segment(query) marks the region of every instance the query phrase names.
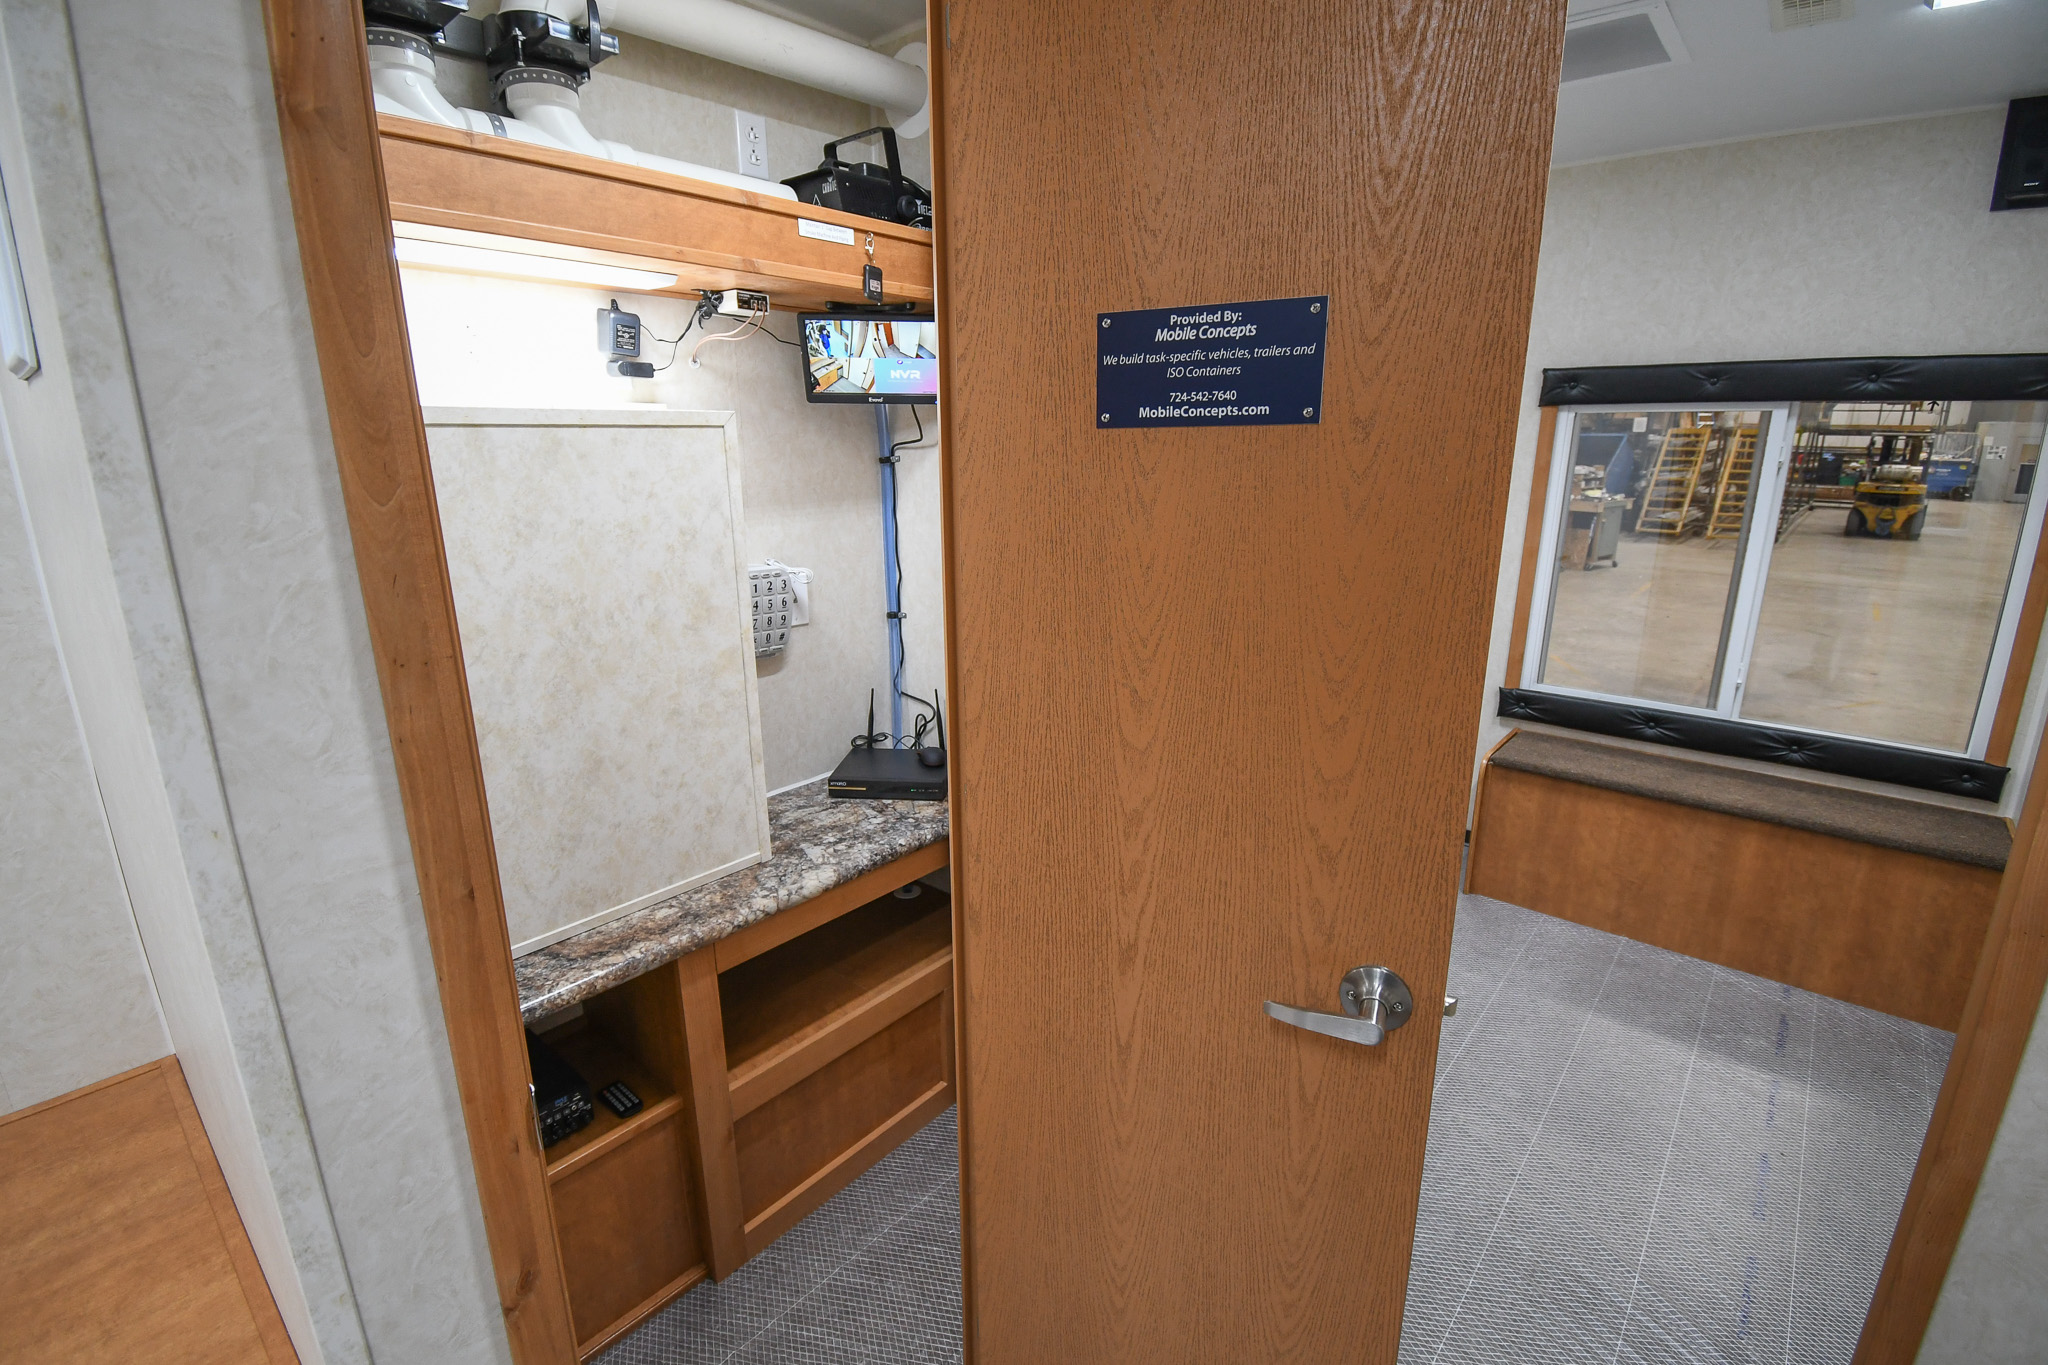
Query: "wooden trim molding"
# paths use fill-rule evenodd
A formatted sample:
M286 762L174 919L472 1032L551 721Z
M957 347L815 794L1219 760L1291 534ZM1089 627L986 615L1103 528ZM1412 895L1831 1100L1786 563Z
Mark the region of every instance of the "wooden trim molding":
M1537 444L1531 478L1530 493L1506 666L1502 685L1511 688L1520 687L1542 534L1558 412L1554 406L1540 409Z
M172 1100L197 1174L205 1191L218 1230L243 1289L257 1333L271 1361L298 1363L298 1358L252 1246L176 1056L164 1057L156 1064Z
M2048 534L2039 538L2006 670L2003 676L1993 726L1987 744L1986 761L2003 766L2009 765L2012 744L2042 635L2044 615L2048 615Z
M704 1246L712 1278L723 1281L748 1258L740 1191L740 1179L715 952L707 946L683 957L671 968L677 976L691 1090L691 1125L689 1136L695 1169L700 1172Z
M800 904L788 908L701 949L715 957L717 972L729 970L852 910L949 865L949 840L942 840L891 861Z
M952 1079L952 1099L956 1112L957 1197L961 1222L960 1252L963 1365L977 1365L980 1355L977 1337L977 1254L974 1237L976 1194L970 1175L968 1152L973 1122L967 1097L969 1081L959 1061L965 1057L971 1000L963 989L962 953L972 931L957 853L961 811L956 801L949 808L948 873L954 952L954 984L946 994L945 1074ZM951 334L954 323L949 286L952 233L944 213L936 210L948 200L951 178L947 163L953 0L925 0L933 205L933 263L934 315L941 339ZM944 420L956 398L951 366L942 365L939 380L941 551L945 678L948 696L961 697L957 647L960 607L954 570L956 513L953 444ZM960 752L957 713L953 754Z
M276 100L311 322L357 567L489 1246L512 1357L518 1365L576 1365L577 1351L528 1091L530 1081L509 942L395 261L359 5L352 0L263 0Z
M1996 904L1931 1121L1852 1365L1911 1365L1917 1355L1977 1191L2048 982L2048 846L2042 839L2042 816L2048 805L2048 766L2036 761Z

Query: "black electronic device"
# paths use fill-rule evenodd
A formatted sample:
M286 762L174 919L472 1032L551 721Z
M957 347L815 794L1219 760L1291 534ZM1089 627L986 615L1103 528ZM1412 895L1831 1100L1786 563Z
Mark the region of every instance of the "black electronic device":
M365 19L370 23L392 27L426 36L436 34L468 10L468 0L364 0Z
M824 144L824 159L816 170L784 180L802 202L916 227L931 227L931 192L902 175L894 129L879 126ZM839 146L877 135L882 136L886 166L841 161L838 157Z
M541 82L576 90L586 83L593 67L619 52L619 39L603 28L596 0L585 0L585 23L579 26L535 8L503 8L483 21L483 46L494 97L501 113L509 112L502 99L508 86L523 82Z
M642 1099L622 1081L616 1081L602 1088L598 1096L609 1110L621 1118L629 1117L644 1107Z
M916 754L921 765L929 769L937 769L946 767L947 756L943 720L942 701L934 688L933 718L937 732L937 743L935 748L924 746L921 742L914 745L912 751Z
M619 309L617 299L612 299L609 307L597 309L598 345L600 350L611 357L635 358L640 356L642 348L642 330L639 316Z
M884 800L945 800L947 793L944 773L933 771L919 759L919 750L885 747L876 740L887 741L889 737L874 731L874 696L871 689L867 728L828 779L828 798Z
M619 309L617 299L612 299L609 307L597 309L598 348L608 356L607 371L615 377L651 378L655 372L652 363L637 359L641 353L643 330L639 316Z
M807 400L814 403L909 404L937 402L938 372L936 325L932 313L879 312L848 309L827 313L799 315Z
M944 773L925 767L920 761L916 750L893 748L865 747L851 750L828 778L828 795L832 798L940 801L946 799L947 791Z
M527 1030L526 1038L533 1081L533 1104L543 1147L550 1146L582 1129L593 1121L594 1111L589 1087L576 1069L533 1033Z
M2010 101L1991 207L1993 211L2048 206L2048 95Z

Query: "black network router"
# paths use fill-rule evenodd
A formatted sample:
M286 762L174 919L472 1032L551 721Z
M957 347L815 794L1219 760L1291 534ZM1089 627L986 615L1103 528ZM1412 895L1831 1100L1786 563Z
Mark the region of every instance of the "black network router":
M945 742L942 714L938 712L938 745L937 749L881 747L874 742L874 697L871 689L867 729L828 779L828 797L852 799L945 801L947 795Z

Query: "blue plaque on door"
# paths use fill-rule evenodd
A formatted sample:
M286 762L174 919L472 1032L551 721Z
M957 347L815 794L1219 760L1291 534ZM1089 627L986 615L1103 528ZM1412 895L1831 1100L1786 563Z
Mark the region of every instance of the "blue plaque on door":
M1314 424L1320 422L1328 309L1328 296L1307 297L1098 314L1098 428Z

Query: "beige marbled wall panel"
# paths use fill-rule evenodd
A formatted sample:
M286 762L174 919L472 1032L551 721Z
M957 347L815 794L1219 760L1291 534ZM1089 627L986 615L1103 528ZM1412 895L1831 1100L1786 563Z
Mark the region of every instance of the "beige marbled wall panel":
M659 897L758 861L768 853L764 778L739 537L739 483L726 414L476 411L429 410L429 446L514 951L529 951Z
M773 558L814 570L811 624L792 631L786 652L757 661L768 786L774 790L828 773L862 723L869 689L887 689L877 436L873 411L863 406L806 403L797 350L766 337L705 348L699 368L691 369L686 345L670 364L671 346L649 340L648 355L664 368L652 382L609 377L595 343L594 311L612 299L640 314L651 337L677 338L689 307L677 299L404 268L401 272L417 380L423 404L507 407L731 409L736 416L745 492L744 542L749 563ZM931 440L901 453L901 513L908 648L905 688L927 697L944 672L936 408L920 409ZM779 313L768 325L781 338L795 339L795 320ZM916 435L909 415L899 409L894 417L899 440Z
M0 915L0 1113L17 1111L172 1052L70 697L10 466L0 463L0 698Z
M1517 588L1535 452L1541 370L1548 367L1885 355L2048 351L2048 213L1987 211L2004 119L2000 108L1826 130L1558 168L1550 177L1485 693L1477 754L1483 757L1507 732L1494 715ZM2044 711L2037 686L2014 752L2030 751ZM2011 814L2027 775L2016 763L2004 813Z

